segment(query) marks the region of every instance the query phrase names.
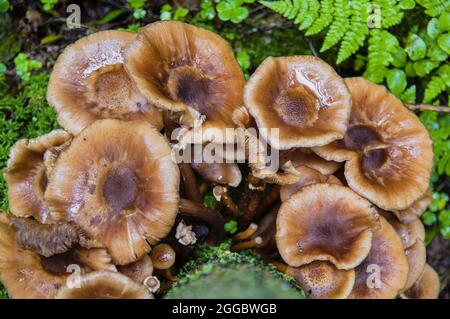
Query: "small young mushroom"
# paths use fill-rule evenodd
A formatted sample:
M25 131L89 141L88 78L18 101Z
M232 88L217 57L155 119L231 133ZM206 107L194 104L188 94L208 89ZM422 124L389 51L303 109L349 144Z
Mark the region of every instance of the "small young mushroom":
M300 166L295 169L300 173L299 181L293 184L286 185L282 185L280 191L280 195L281 201L285 201L291 196L297 192L302 188L306 186L318 183L326 183L331 184L342 185L341 181L333 175L323 175L318 171L305 166Z
M267 58L252 75L245 87L244 94L245 105L256 122L262 136L271 146L284 150L296 147L306 147L321 146L343 137L347 128L351 105L351 96L343 80L332 67L320 59L312 56L293 56L291 57ZM279 129L278 141L274 140L275 137L265 129Z
M281 256L286 263L293 267L298 267L317 260L330 261L339 269L351 269L360 264L367 256L371 247L372 233L379 225L377 212L373 205L347 187L331 184L313 184L305 187L281 204L276 223L276 241Z
M396 210L392 211L401 222L407 224L416 221L425 211L427 207L431 204L432 200L432 190L429 188L426 192L409 207L407 209L401 210L396 211Z
M64 286L59 289L54 299L153 299L153 296L145 286L137 283L131 279L124 275L116 272L104 271L96 271L80 276L79 287L76 286L72 287Z
M405 250L406 255L409 267L408 275L407 280L402 290L403 291L407 290L413 286L415 282L420 279L421 274L423 273L426 262L426 250L425 245L422 241L417 240L414 245Z
M426 192L429 182L433 160L433 152L431 140L427 130L414 113L405 108L401 101L392 94L388 92L384 86L374 84L362 78L348 78L345 82L350 90L353 100L349 126L343 140L333 142L325 146L314 148L315 153L328 160L341 161L347 161L345 165L345 176L349 186L358 193L368 199L379 207L386 210L402 210L408 208Z
M233 163L191 163L191 167L206 181L223 185L227 185L233 187L237 187L241 183L242 179L242 175L240 170L237 164Z
M149 255L144 255L138 260L130 264L121 266L117 266L118 271L123 274L135 281L141 284L145 284L145 280L150 276L152 276L153 272L153 265L152 260Z
M430 265L426 264L420 279L415 282L414 285L400 295L404 299L437 299L439 295L440 289L440 282L438 274L436 272Z
M179 195L179 169L172 160L170 147L166 139L155 129L143 121L128 122L108 119L97 121L74 138L72 144L60 156L49 180L45 196L52 213L52 219L59 221L71 221L82 229L90 238L100 241L109 251L115 264L120 265L131 263L150 251L150 244L155 244L169 233L175 221L178 209Z
M353 269L347 270L342 270L338 269L331 263L324 261L314 261L312 263L298 267L291 267L281 263L274 263L278 270L294 278L298 285L314 299L346 299L352 290L355 280L355 272Z
M47 150L53 147L61 145L67 142L71 139L71 135L63 130L58 129L47 134L33 139L23 139L19 141L11 148L10 155L4 174L5 180L8 186L8 195L10 210L14 215L22 217L32 217L41 222L48 222L49 210L44 199L44 194L47 184L47 174L44 162L44 155Z
M174 250L169 244L161 243L152 248L151 255L151 259L155 269L160 271L165 277L171 281L175 281L178 279L173 276L170 269L174 264L176 260L176 254Z
M98 32L83 38L68 46L59 57L50 78L48 86L47 101L56 109L58 122L71 133L76 135L96 120L111 118L125 120L143 120L149 123L159 130L162 126L162 114L148 102L146 98L139 92L127 73L123 65L124 60L123 53L125 46L135 38L135 34L128 32L111 30Z
M381 227L374 232L370 252L366 259L359 265L355 268L356 274L355 284L352 291L348 298L355 299L371 299L375 298L384 299L392 299L396 297L405 284L408 276L408 262L404 252L401 240L391 225L381 216L380 221Z
M226 129L236 127L232 121L232 114L235 109L243 105L242 98L245 81L242 71L237 62L230 46L226 41L216 34L201 28L175 21L163 21L153 23L141 29L135 40L128 45L125 54L125 65L130 75L142 93L146 96L149 101L159 108L181 113L180 121L182 125L194 128L179 138L189 142L200 136L200 142L210 140L221 143ZM202 136L197 135L202 132Z

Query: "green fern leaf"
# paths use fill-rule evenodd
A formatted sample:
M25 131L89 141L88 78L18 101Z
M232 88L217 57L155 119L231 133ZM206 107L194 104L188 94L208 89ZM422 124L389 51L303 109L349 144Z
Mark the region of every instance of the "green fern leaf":
M417 0L417 1L420 5L426 9L425 12L428 15L432 17L436 17L450 10L450 1L448 0Z
M303 22L307 15L308 7L308 0L300 0L300 3L299 12L294 21L295 24L300 24Z
M392 26L399 24L402 20L403 16L403 12L400 7L397 0L374 0L373 4L380 7L381 13L381 21L382 27L386 29Z
M431 80L428 83L425 89L424 96L424 100L423 98L424 103L431 103L436 97L447 89L450 85L450 65L444 65L438 70L437 75L432 76Z
M306 36L308 36L313 35L318 33L328 26L333 20L334 7L333 9L334 0L323 0L321 3L320 14L317 20L314 21L314 22L309 28L306 32Z
M307 1L308 5L308 9L307 9L305 17L299 27L299 30L303 30L306 29L312 25L312 24L317 18L319 14L320 4L317 0L309 0Z
M336 44L341 40L348 28L350 24L349 18L351 14L351 9L349 0L336 0L334 5L335 9L335 16L334 20L329 29L322 45L320 52L324 52Z
M352 13L350 25L349 29L344 36L340 47L337 60L337 64L338 64L350 57L353 54L363 45L369 31L367 24L368 16L367 7L369 4L368 0L362 0L358 1L352 1Z

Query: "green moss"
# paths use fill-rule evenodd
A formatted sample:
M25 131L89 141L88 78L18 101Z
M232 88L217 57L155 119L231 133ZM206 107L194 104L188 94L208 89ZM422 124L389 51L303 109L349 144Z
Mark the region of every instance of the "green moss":
M305 298L305 293L296 285L292 278L278 272L273 266L266 264L259 258L252 255L248 252L237 253L229 251L230 245L230 241L228 240L218 246L210 247L201 247L196 251L194 259L183 266L180 271L179 275L180 279L168 293L165 298L169 299L190 298L210 298L214 299L227 298L279 298L300 299Z

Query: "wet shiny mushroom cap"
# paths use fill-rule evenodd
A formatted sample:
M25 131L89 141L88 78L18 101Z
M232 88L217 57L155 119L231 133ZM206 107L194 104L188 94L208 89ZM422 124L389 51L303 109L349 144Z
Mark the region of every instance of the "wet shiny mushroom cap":
M304 187L281 205L277 218L276 243L281 256L287 264L293 267L298 267L314 261L330 261L339 269L350 269L362 262L370 251L373 230L378 227L378 214L372 204L349 189L343 186L330 184L315 184Z
M187 126L193 127L201 126L203 130L216 129L223 134L226 127L233 128L232 115L234 110L243 105L242 98L245 81L242 71L237 62L230 46L226 41L216 34L201 28L175 21L162 21L150 24L140 30L136 38L127 48L125 53L126 67L130 75L146 98L159 108L183 113L183 117L179 120ZM194 120L200 120L196 125Z
M408 276L408 263L400 237L396 233L392 226L382 217L380 217L381 227L374 232L372 240L371 249L366 259L359 265L355 268L356 276L355 284L349 298L354 299L391 299L396 297L405 284Z
M49 81L47 97L49 104L53 106L57 113L58 122L66 129L73 134L77 134L83 129L95 121L100 119L145 120L158 129L162 129L162 114L156 110L138 90L127 73L123 65L124 60L123 53L125 46L135 38L135 34L128 32L111 30L98 32L83 38L68 46L57 60Z
M44 155L47 150L65 143L71 139L71 135L63 130L58 129L47 134L33 139L26 139L20 140L11 148L10 155L4 174L5 180L8 186L8 192L9 206L12 213L17 216L24 217L33 217L41 222L46 222L49 215L49 211L44 199L44 194L47 184L47 173L44 161Z
M11 298L26 299L38 299L53 298L59 288L64 284L67 276L71 274L66 272L66 268L69 264L76 263L68 254L56 255L49 258L42 257L31 251L22 249L16 242L14 228L10 225L11 219L5 213L0 211L0 281L6 288Z
M52 172L45 195L55 220L71 221L80 227L90 238L100 241L109 251L115 264L123 265L135 261L150 250L149 243L154 244L167 235L174 223L178 208L179 192L179 168L172 160L170 147L166 139L155 129L143 121L128 122L117 120L100 120L91 125L75 137L70 147L61 154Z
M386 90L384 86L374 84L362 78L349 78L345 81L352 95L352 108L349 126L343 139L322 147L314 148L315 153L328 160L341 161L347 161L345 167L345 178L352 189L378 206L386 210L400 210L405 209L411 205L425 193L428 187L433 163L433 152L431 140L425 127L415 115L405 107L400 100Z
M244 95L245 105L256 122L262 136L274 147L282 149L289 149L295 147L308 147L325 145L335 140L343 137L347 128L351 105L351 96L342 78L335 72L333 68L319 58L308 56L293 56L291 57L267 58L257 69L250 78L245 88ZM264 129L279 129L279 144L278 146L273 135L267 133Z
M297 268L293 267L288 267L285 274L292 276L300 287L312 297L316 299L345 299L350 293L353 287L355 279L355 273L353 269L347 270L338 270L332 263L320 261L316 261L309 264Z
M236 187L241 183L242 179L242 175L240 170L237 164L233 163L191 163L191 167L206 181L234 187Z
M81 276L80 281L80 287L72 287L64 286L60 289L54 299L153 299L153 296L145 286L137 283L126 276L116 272L104 271L97 271Z
M426 264L423 272L419 280L415 282L413 286L405 292L401 294L401 297L407 299L437 299L439 295L440 289L440 282L438 274L436 272L430 265Z
M394 214L384 211L380 211L383 217L385 217L388 222L393 226L395 230L402 240L405 249L409 248L415 244L417 240L424 241L425 239L425 228L423 224L420 219L416 217L415 220L408 223L403 223L396 218Z
M151 259L149 255L145 255L138 260L130 264L122 266L118 266L118 271L123 274L137 282L143 284L146 278L147 278L153 274L153 264Z

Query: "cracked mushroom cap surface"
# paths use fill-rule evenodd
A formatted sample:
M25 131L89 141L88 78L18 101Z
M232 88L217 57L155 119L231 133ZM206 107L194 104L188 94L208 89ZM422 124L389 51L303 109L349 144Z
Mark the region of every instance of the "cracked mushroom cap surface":
M386 210L401 210L409 207L426 192L428 187L433 163L433 152L432 143L428 132L417 116L406 108L399 99L387 91L384 86L377 85L363 78L347 78L345 81L352 95L352 108L349 126L342 140L333 142L326 146L314 148L315 153L328 160L341 161L347 161L345 165L345 178L352 189L378 206Z
M180 120L188 126L197 128L200 123L203 130L216 129L222 134L226 129L235 127L232 121L232 114L235 109L243 105L242 99L245 80L241 69L229 44L222 38L216 34L201 28L180 22L170 21L162 21L150 24L140 30L136 38L127 48L125 53L126 67L130 75L142 93L146 96L149 101L159 108L182 113L184 118ZM195 124L187 120L194 115L203 118L204 122Z
M11 149L9 159L4 173L4 177L8 187L8 196L10 209L13 214L20 217L33 217L41 222L47 222L50 212L44 200L44 194L47 184L47 176L46 167L44 161L44 155L46 151L54 147L59 146L67 142L71 139L71 135L63 130L57 129L45 135L32 139L23 139L17 142Z
M52 172L45 195L55 220L72 222L79 226L89 237L102 243L111 255L115 264L121 265L133 262L150 250L149 244L155 244L167 235L174 223L178 208L180 177L178 167L172 160L170 147L166 139L155 129L143 121L128 122L117 120L100 120L91 125L75 137L70 147L61 154Z
M124 60L123 53L125 46L135 38L135 34L129 32L111 30L101 31L84 37L67 47L57 60L49 81L47 99L50 105L54 107L57 113L58 122L67 130L73 134L77 134L96 120L109 118L127 120L142 120L146 121L158 129L162 129L162 114L154 107L148 101L139 91L130 78L123 65Z
M282 185L280 191L280 198L282 202L285 201L294 194L306 186L319 183L324 183L331 184L342 185L342 182L336 177L332 175L323 175L319 172L313 169L309 168L305 166L301 166L296 168L299 174L299 179L296 183L292 184Z
M81 286L70 288L66 285L60 288L54 299L154 299L153 296L145 286L137 283L126 276L116 272L104 271L95 271L81 276L79 284Z
M359 265L355 269L356 275L355 284L349 298L354 299L392 299L396 297L405 284L408 276L408 262L404 252L402 242L392 226L381 216L380 221L381 227L373 233L371 249L366 259Z
M319 261L315 261L297 268L293 267L287 267L286 274L293 277L301 288L311 296L316 299L345 299L350 293L353 287L355 279L355 272L353 269L347 270L339 270L332 264L328 262Z
M426 264L422 274L419 280L415 282L413 286L406 291L401 294L401 297L405 299L437 299L439 295L440 291L440 281L439 277L437 273L430 265Z
M328 261L332 263L339 269L350 269L362 262L369 252L371 245L373 230L378 227L378 214L372 204L348 188L343 186L330 184L313 184L305 187L282 203L276 220L276 243L281 256L286 263L293 267L298 267L314 261Z
M40 299L53 298L60 287L64 285L69 273L66 272L66 266L73 263L78 263L67 254L56 255L49 258L42 257L31 251L22 249L16 242L14 228L10 225L11 219L6 213L0 211L0 281L6 288L10 297L20 299Z
M306 147L321 146L343 137L347 128L351 105L351 96L343 80L332 67L320 59L312 56L293 56L291 57L267 58L252 75L245 87L244 94L244 102L250 113L255 120L262 136L274 147L281 149L289 149L295 147ZM275 137L267 132L264 128L269 130L273 128L279 129L278 144Z

